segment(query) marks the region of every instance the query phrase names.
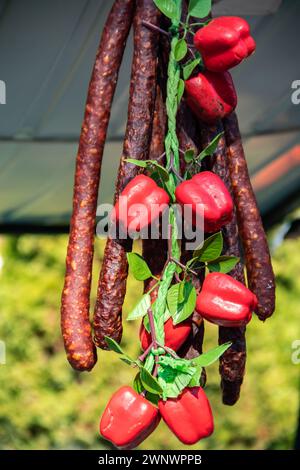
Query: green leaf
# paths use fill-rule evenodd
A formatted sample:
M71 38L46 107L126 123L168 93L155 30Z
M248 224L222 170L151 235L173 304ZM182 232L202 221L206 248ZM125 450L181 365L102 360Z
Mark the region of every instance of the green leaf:
M140 394L145 390L142 382L140 376L140 371L136 376L133 382L133 389L139 394ZM158 405L159 397L159 395L148 392L147 391L145 398L149 401L156 406Z
M195 154L194 149L187 149L184 154L184 159L186 163L190 163L194 160L195 156Z
M148 310L151 306L151 300L150 295L147 293L142 296L142 297L128 316L127 319L129 321L135 320L146 315Z
M140 371L136 376L133 382L133 389L139 394L141 394L145 389L141 380L140 373ZM160 395L147 392L145 398L149 401L156 406L158 405L159 396Z
M135 159L127 158L129 159L125 159L124 161L135 165L143 168L146 168L147 164L146 161L139 160Z
M105 336L105 341L107 344L110 350L122 355L125 355L124 351L122 349L118 343L116 341L109 337Z
M157 379L152 376L144 367L141 367L140 371L140 375L141 381L145 389L151 393L156 394L160 394L162 393L162 389Z
M201 60L200 58L197 58L193 60L188 62L183 68L183 76L184 80L188 80L192 74L195 68L200 64Z
M138 373L135 377L133 383L133 389L139 394L143 392L144 390L144 389L140 376L140 372L138 372Z
M188 11L189 15L198 18L204 18L208 16L211 10L211 0L190 0Z
M190 171L186 171L184 174L184 180L188 180L192 178L193 175Z
M153 276L146 262L143 258L143 257L136 253L132 252L129 253L127 253L127 258L131 272L135 278L136 279L140 281L143 281Z
M181 358L174 358L170 356L162 356L161 358L160 356L159 364L165 366L167 365L171 367L176 370L178 370L181 372L188 372L191 366L190 360L185 359Z
M180 323L185 320L193 313L196 303L196 298L197 296L196 291L191 282L181 281L183 282L173 285L169 290L167 296L167 301L168 307L173 318L173 323L176 324Z
M143 366L151 375L152 370L153 370L155 362L155 359L153 354L149 354L146 358L145 362L144 362Z
M177 43L174 49L174 53L175 59L178 63L179 62L186 56L188 48L187 49L187 44L185 40L185 39L181 38Z
M126 364L129 365L137 365L137 362L132 359L129 357L125 355L126 356L121 357L120 360Z
M174 21L178 18L178 13L179 15L177 2L174 2L174 0L153 0L156 6L165 16Z
M186 295L186 288L188 284L184 281L183 281L179 283L178 300L179 303L181 303L185 301Z
M178 303L179 303L180 288L180 284L183 284L181 283L177 283L179 284L175 284L169 288L167 295L167 302L168 308L172 316L173 315L177 312Z
M240 259L238 257L230 256L221 256L210 263L209 262L207 266L210 272L218 272L225 273L225 274L231 271L236 265L238 263Z
M219 357L233 344L231 342L227 342L207 352L202 354L196 358L191 360L190 362L192 366L197 366L206 367L210 365L220 358Z
M164 400L168 398L177 398L180 394L188 385L194 372L191 370L190 374L182 373L173 369L169 367L160 368L162 369L159 375L158 381L160 385L163 390L162 395Z
M191 379L191 380L188 385L188 387L192 387L199 386L200 384L201 376L202 372L202 368L200 365L196 367L196 370L194 374Z
M109 337L105 336L105 340L110 350L115 352L120 355L124 356L119 359L129 365L133 365L133 364L137 365L137 361L136 361L132 359L127 355L116 341Z
M198 258L199 261L204 262L208 262L214 260L220 256L223 248L223 241L222 232L217 232L219 233L214 234L205 240L201 248L198 248L194 251L193 256L194 258Z
M204 150L198 155L197 160L198 160L202 161L205 157L214 154L218 146L219 141L223 135L225 133L221 132L216 136L214 138Z
M172 194L174 194L174 190L173 189L173 193L170 193L169 189L167 186L171 180L170 178L168 181L164 181L161 175L157 170L153 171L151 169L151 178L155 181L157 185L164 189L168 194L170 198L171 201L173 197ZM169 178L169 175L168 176Z
M149 401L155 406L156 406L157 408L158 404L160 398L158 394L154 394L149 392L147 392L145 398Z
M193 312L195 308L196 303L197 295L196 291L192 283L185 283L184 296L184 301L179 304L178 307L177 311L173 316L173 322L175 325L180 323L187 319Z
M158 172L163 181L168 181L169 179L169 173L166 168L159 164L157 161L153 160L146 160L145 162L150 171L152 171L154 170Z
M147 316L145 316L143 322L143 324L147 332L150 333L150 328L149 317Z
M151 173L156 172L158 172L163 181L168 181L169 179L169 172L161 165L156 161L154 160L141 160L128 158L128 159L123 160L127 162L143 168L147 168Z
M171 313L168 308L168 307L167 305L164 313L164 323L171 317Z
M164 186L164 182L162 181L160 176L158 172L159 171L155 171L151 172L151 178L160 186Z
M179 265L176 265L176 272L177 274L181 274L183 270Z
M195 262L199 261L198 258L199 257L195 257L191 258L191 259L187 261L186 266L188 268L190 268Z
M184 80L180 79L178 84L177 99L178 104L179 104L181 100L184 93L185 85L185 84Z
M160 358L158 372L158 381L163 391L163 399L171 398L175 398L181 393L183 389L187 387L192 378L196 371L196 367L191 366L190 361L182 359L174 359L168 356L164 356Z

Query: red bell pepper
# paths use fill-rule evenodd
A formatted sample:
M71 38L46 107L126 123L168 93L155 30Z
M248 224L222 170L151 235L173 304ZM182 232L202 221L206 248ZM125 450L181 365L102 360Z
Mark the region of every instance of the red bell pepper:
M201 316L207 320L220 326L233 327L243 326L249 322L252 317L252 312L257 308L257 298L250 290L241 283L230 276L226 274L214 272L207 275L204 281L202 289L197 298L196 309Z
M136 447L152 433L157 426L160 420L159 410L143 397L139 395L129 386L123 386L113 394L104 411L100 423L100 432L103 437L111 442L117 447L121 449L132 449Z
M204 171L194 176L189 180L182 182L175 190L176 199L182 206L187 205L191 205L193 223L197 224L196 216L204 217L204 232L215 232L231 220L233 211L233 202L230 194L222 180L215 174L209 171Z
M192 388L186 388L180 396L176 398L168 399L166 401L160 400L158 406L163 419L171 430L177 437L182 442L187 445L191 445L194 444L200 440L209 436L213 433L214 428L213 417L210 405L205 393L201 387L194 387Z
M207 123L212 124L223 118L233 112L237 104L237 97L232 78L229 72L219 73L205 71L191 78L185 82L185 91L187 103L188 105L198 118Z
M206 69L217 72L223 72L237 65L255 51L256 45L254 40L250 34L250 26L243 18L231 16L226 17L221 17L213 19L208 25L197 31L194 37L194 41L195 47L200 51Z
M121 222L124 229L135 231L139 231L146 227L158 217L169 203L169 197L165 190L159 187L152 178L145 175L138 175L130 181L121 194L119 199L115 206L115 211L111 219Z
M165 338L165 346L170 348L176 351L181 347L186 340L190 333L192 328L192 320L188 319L174 326L172 318L171 317L166 322L164 326ZM147 331L142 322L140 330L140 336L141 346L144 351L150 346L151 342L151 335Z

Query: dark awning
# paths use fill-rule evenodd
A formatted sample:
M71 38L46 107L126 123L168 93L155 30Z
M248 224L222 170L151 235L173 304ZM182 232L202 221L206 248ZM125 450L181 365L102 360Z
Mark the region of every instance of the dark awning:
M0 79L6 83L6 104L0 106L0 224L3 228L17 225L25 228L35 224L39 227L67 226L70 217L75 156L89 79L103 23L112 4L112 0L43 0L11 1L0 0ZM264 1L220 0L215 4L215 14L237 14L245 16L251 24L257 44L257 53L233 72L239 98L238 113L248 161L262 212L268 218L275 213L279 216L297 201L300 184L300 106L291 103L292 81L300 79L298 67L299 45L298 20L300 16L300 2L292 0L268 0ZM132 48L130 39L127 49L115 99L104 159L100 196L100 201L111 201L125 124ZM280 171L274 176L274 167L269 163L284 157L288 162L288 171ZM292 165L286 155L292 155Z

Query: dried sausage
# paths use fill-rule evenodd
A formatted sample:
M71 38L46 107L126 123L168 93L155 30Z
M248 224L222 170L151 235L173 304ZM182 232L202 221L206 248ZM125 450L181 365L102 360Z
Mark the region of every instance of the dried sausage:
M158 161L160 164L164 164L164 159L161 158L164 152L164 142L166 130L166 110L163 95L162 87L158 84L156 88L156 95L154 116L151 143L150 148L149 159ZM143 248L143 256L147 263L151 271L156 277L160 277L162 273L167 257L167 241L161 238L157 239L152 239L148 238L143 240L142 244ZM144 288L145 292L151 288L157 281L154 279L144 281ZM156 289L153 293L156 294Z
M134 21L134 54L130 87L130 93L127 125L122 155L116 187L115 203L119 195L131 179L138 174L140 168L125 161L128 157L142 160L148 158L150 143L154 108L157 64L157 53L158 35L144 26L142 20L158 25L160 14L152 0L138 0ZM132 243L128 240L124 244L117 240L108 237L98 285L98 289L94 315L94 339L97 346L107 350L107 346L104 337L108 336L120 342L122 334L122 307L126 291L127 269L126 251L131 250Z
M255 293L258 299L258 306L256 312L259 318L263 321L273 314L275 307L275 280L266 236L254 193L251 184L241 138L236 114L234 112L224 120L224 124L227 147L227 155L234 200L236 206L239 231L243 245L249 287L253 293Z
M102 158L111 107L126 41L132 21L134 6L134 0L116 0L105 25L98 50L89 88L76 163L75 179L73 201L73 211L70 228L69 242L66 261L66 274L62 297L61 318L61 324L65 347L70 364L77 370L91 370L97 359L96 351L93 343L89 315L91 276L93 258L97 200Z
M230 327L219 327L219 344L231 341L233 345L221 356L219 369L221 377L221 385L224 404L233 405L238 400L245 371L246 357L246 348L245 327L240 327L236 328ZM213 156L209 158L207 162L209 169L219 176L231 193L231 183L226 155L226 144L224 135L219 141L217 149ZM240 246L236 215L235 209L233 217L230 223L223 227L222 231L224 243L224 249L223 254L240 257ZM203 143L205 147L218 133L223 131L223 126L203 127L202 132ZM245 284L243 265L240 261L229 274L235 279Z

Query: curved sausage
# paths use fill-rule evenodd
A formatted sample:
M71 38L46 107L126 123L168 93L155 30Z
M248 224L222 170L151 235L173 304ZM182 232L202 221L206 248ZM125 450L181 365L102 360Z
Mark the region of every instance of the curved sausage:
M231 405L235 404L239 398L240 390L245 372L246 358L246 348L245 327L219 327L219 344L231 341L232 345L221 357L219 363L219 369L221 377L221 385L224 404ZM232 194L231 183L226 155L226 146L225 137L222 135L215 153L212 157L206 159L210 170L217 174L222 180ZM223 254L240 257L240 247L236 213L234 209L233 217L230 223L223 227L222 231L224 244L224 249ZM202 132L203 145L207 146L217 134L223 131L223 126L203 127ZM240 261L229 274L235 279L245 284L243 265Z
M141 171L138 167L124 161L129 157L142 160L148 158L150 143L154 108L157 64L157 53L158 35L141 24L143 19L157 26L160 15L152 0L137 0L137 7L134 20L134 54L130 87L130 93L127 125L122 155L116 187L115 202L129 181ZM130 251L132 246L131 240L126 240L126 244L108 237L98 285L97 297L94 314L94 339L97 346L107 350L107 346L104 337L108 336L119 342L122 335L122 307L126 291L127 267L126 251Z
M242 240L246 263L248 283L251 290L257 297L258 301L258 306L256 312L259 318L263 321L273 314L275 307L275 280L266 236L257 204L249 176L241 138L236 114L233 112L230 116L224 119L224 123L229 171L232 185L233 195L236 207L239 232Z
M73 368L83 371L90 371L98 359L93 342L89 316L91 277L98 191L102 159L111 106L116 86L118 75L127 37L131 26L135 0L116 0L106 22L102 35L90 83L76 162L76 168L73 201L73 208L66 262L66 276L62 295L61 318L61 325L64 343L68 359Z
M164 152L164 142L166 130L166 110L161 86L158 84L156 88L156 95L151 142L150 148L149 159L159 161L160 164L164 164L164 160L160 158ZM160 277L162 273L167 257L167 240L161 238L157 239L144 239L142 242L142 246L143 250L142 253L151 271L156 277ZM144 282L144 292L147 292L157 281L154 279L149 279ZM157 294L156 289L152 296L153 298Z

